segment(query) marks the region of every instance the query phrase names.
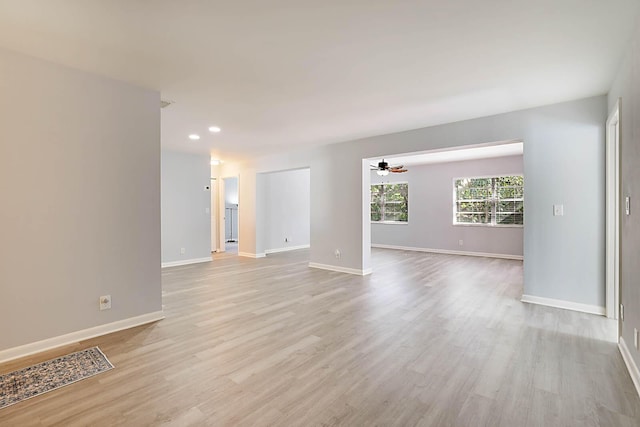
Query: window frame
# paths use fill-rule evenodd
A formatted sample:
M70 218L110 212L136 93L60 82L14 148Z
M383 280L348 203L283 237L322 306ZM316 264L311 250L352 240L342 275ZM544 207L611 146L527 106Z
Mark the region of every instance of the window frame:
M524 206L524 173L503 173L501 174L480 175L455 177L452 180L452 226L475 227L511 228L523 228L525 223ZM501 224L495 223L497 215L497 199L493 199L492 204L491 217L492 223L471 223L457 222L457 190L456 181L464 179L483 179L509 177L513 176L522 177L523 181L523 196L522 200L523 204L523 224Z
M409 209L408 205L409 181L399 181L397 182L386 182L370 183L369 189L370 193L369 202L369 208L370 214L369 212L370 223L375 224L403 225L408 225L409 221ZM381 186L390 185L398 185L401 184L405 184L407 187L407 221L383 220L377 221L371 220L371 211L372 197L371 186L378 185L383 185ZM384 188L383 190L383 196L384 194ZM384 218L384 215L381 217Z

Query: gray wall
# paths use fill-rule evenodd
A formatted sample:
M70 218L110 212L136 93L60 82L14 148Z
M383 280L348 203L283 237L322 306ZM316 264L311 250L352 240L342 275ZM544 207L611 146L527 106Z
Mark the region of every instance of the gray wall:
M631 43L630 49L619 71L609 94L609 106L612 110L615 103L620 97L621 167L621 209L623 213L621 223L621 302L624 306L625 318L620 332L630 350L636 364L640 367L640 354L633 347L634 340L633 333L634 327L640 329L640 266L638 262L638 255L640 251L640 166L640 107L640 25ZM627 195L631 197L631 216L624 215L624 199Z
M0 225L0 349L6 349L161 310L160 251L160 128L159 93L5 51L0 50ZM112 294L112 310L99 311L99 295Z
M161 180L162 196L162 262L166 263L206 258L211 256L211 216L210 209L211 191L205 191L205 186L210 186L210 161L209 156L174 152L162 150L162 176ZM185 248L185 253L181 254L181 248Z
M265 234L264 246L266 251L295 247L310 245L310 173L309 169L298 170L264 174L258 177L264 181L263 191L264 199L266 203L263 211L263 217ZM283 240L288 237L288 243Z
M367 158L507 140L524 140L525 203L526 219L524 242L524 294L604 307L604 130L607 106L606 96L598 96L559 104L364 139L266 157L241 165L225 164L225 174L240 174L240 194L243 208L240 214L241 252L256 253L259 232L254 226L261 211L256 206L256 173L305 167L311 167L311 262L363 271L371 269L369 207L367 203L370 181ZM552 216L552 205L564 204L565 217ZM334 257L335 248L342 250L340 260ZM340 210L326 209L327 206L340 206Z
M408 166L408 172L400 174L390 174L385 177L378 176L374 170L371 174L371 183L396 182L409 182L409 221L405 224L391 224L371 223L371 244L378 244L408 247L522 256L523 252L523 227L497 227L462 225L453 225L453 182L454 178L495 175L521 175L523 171L523 156L511 156L505 157L413 166ZM463 246L459 245L459 240L463 240Z

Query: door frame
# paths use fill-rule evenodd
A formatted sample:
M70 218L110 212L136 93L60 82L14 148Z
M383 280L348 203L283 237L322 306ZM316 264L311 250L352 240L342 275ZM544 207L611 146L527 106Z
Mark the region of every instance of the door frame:
M606 317L619 320L620 312L620 199L620 114L620 99L618 99L606 122L606 194L605 198L606 214L606 294Z
M210 181L211 183L210 187L211 193L210 207L211 217L211 252L220 252L219 247L219 241L218 237L219 227L219 213L217 208L218 204L218 192L219 182L217 178L211 177Z

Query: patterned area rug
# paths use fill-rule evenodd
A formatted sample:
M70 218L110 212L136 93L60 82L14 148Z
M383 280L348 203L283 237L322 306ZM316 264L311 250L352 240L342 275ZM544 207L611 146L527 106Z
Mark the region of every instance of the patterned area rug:
M92 376L113 369L113 366L97 346L88 349L73 353L0 376L0 409L47 392L51 391Z

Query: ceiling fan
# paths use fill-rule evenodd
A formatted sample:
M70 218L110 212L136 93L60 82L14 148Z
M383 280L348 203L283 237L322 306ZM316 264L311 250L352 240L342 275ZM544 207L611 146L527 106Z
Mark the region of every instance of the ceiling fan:
M377 174L381 176L385 176L389 174L389 172L396 173L400 173L407 172L403 165L393 166L389 166L387 162L386 163L383 158L376 166L370 165L372 170L376 170Z

